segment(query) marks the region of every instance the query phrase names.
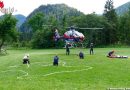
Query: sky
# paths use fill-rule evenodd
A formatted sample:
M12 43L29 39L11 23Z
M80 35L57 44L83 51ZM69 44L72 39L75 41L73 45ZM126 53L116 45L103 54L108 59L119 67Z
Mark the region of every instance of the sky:
M14 8L14 10L13 14L23 14L24 16L28 16L33 10L37 8L41 5L54 4L59 4L63 3L69 6L70 7L76 8L78 10L86 14L91 14L89 13L96 12L98 14L102 14L104 9L104 6L106 2L106 0L0 0L1 1L5 2L4 3L4 8L10 9L8 8ZM115 8L130 1L130 0L113 0L114 4L114 6ZM0 14L1 15L2 15L1 11Z

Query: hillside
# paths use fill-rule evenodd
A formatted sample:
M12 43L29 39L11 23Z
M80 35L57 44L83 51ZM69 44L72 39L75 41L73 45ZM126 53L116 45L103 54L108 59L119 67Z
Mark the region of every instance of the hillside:
M23 15L19 14L15 15L14 15L18 21L17 23L17 27L19 27L23 24L26 19L27 18Z
M64 4L50 4L46 5L42 5L38 8L33 11L27 18L27 19L33 16L35 13L40 12L44 13L46 17L53 16L54 16L58 19L60 19L65 15L67 15L69 17L74 16L78 16L82 14L83 14L83 13L74 8L68 6Z
M20 14L15 14L17 15L13 15L18 21L17 20L17 25L16 25L18 28L23 24L26 19L26 17L24 15ZM1 17L0 15L0 18L3 18L3 14Z
M130 7L130 2L128 2L116 8L116 12L118 15L122 15L128 11Z
M53 16L54 17L57 19L58 23L61 23L63 19L63 18L65 14L67 18L69 18L73 16L85 15L83 13L74 8L68 6L64 4L51 4L53 5L49 4L47 5L42 5L33 11L26 19L25 23L22 23L24 24L20 27L23 32L23 30L26 31L24 29L28 30L27 29L27 25L26 27L27 24L26 23L28 20L30 18L36 14L36 13L41 12L45 15L45 19L47 20L51 17Z

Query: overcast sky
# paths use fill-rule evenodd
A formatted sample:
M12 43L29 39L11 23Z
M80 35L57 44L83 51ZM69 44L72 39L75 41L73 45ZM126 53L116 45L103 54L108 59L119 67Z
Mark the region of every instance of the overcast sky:
M5 2L4 3L5 8L14 7L16 11L12 14L22 14L26 16L30 14L33 10L37 8L41 5L54 4L58 4L56 3L60 4L62 3L66 4L71 7L75 8L80 11L85 13L86 14L93 13L91 12L96 12L98 14L102 14L104 9L104 7L106 0L0 0L1 1ZM114 2L114 6L115 8L125 3L130 1L130 0L113 0ZM0 15L2 14L0 11Z

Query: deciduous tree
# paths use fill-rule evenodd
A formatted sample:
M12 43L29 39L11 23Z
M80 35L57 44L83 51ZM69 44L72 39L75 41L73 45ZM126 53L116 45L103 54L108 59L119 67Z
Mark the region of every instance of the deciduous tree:
M11 14L7 14L3 16L2 15L0 22L0 51L2 47L6 41L12 40L16 40L17 38L18 32L17 34L16 27L16 22L17 22L16 18L14 18Z

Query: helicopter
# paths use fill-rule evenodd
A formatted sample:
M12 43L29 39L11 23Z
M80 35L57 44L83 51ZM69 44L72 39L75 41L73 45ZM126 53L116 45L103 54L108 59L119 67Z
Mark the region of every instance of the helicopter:
M84 47L83 43L85 42L83 42L86 38L83 33L82 33L76 30L80 30L78 29L83 30L92 30L89 32L92 33L91 31L96 30L101 30L104 28L102 27L87 28L85 27L86 28L81 27L77 27L74 25L72 26L68 27L64 27L69 31L64 32L64 34L62 35L60 35L57 28L56 27L52 30L53 34L53 39L55 43L56 46L56 43L60 40L64 40L66 45L69 43L70 46L75 47L75 44L76 46L77 47L76 43L77 44L81 44L82 46L83 47ZM52 29L53 25L43 25L43 27L51 27Z
M68 28L69 30L64 33L63 36L60 36L60 35L57 29L55 29L54 37L54 41L57 42L61 39L63 39L64 40L66 44L68 44L73 47L73 46L75 43L79 43L83 42L83 41L85 38L86 37L82 34L84 33L82 33L78 31L77 31L75 27L72 26Z

